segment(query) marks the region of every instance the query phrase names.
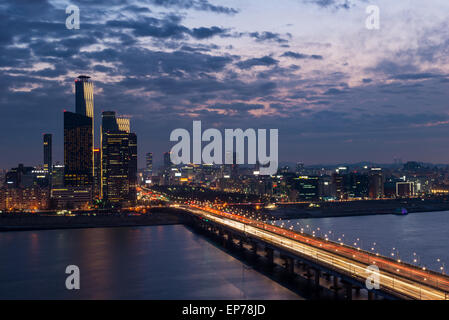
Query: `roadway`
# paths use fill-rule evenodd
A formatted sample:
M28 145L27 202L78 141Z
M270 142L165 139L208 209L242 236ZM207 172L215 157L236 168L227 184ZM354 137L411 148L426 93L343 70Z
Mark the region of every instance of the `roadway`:
M288 230L269 224L252 219L206 207L191 204L183 208L197 215L215 222L240 231L264 241L268 243L293 252L325 265L338 272L352 277L363 282L372 274L366 268L371 265L375 265L380 269L379 275L381 290L394 293L414 299L431 300L449 300L449 277L441 274L396 261L389 258L374 254L328 240L320 239L306 234Z

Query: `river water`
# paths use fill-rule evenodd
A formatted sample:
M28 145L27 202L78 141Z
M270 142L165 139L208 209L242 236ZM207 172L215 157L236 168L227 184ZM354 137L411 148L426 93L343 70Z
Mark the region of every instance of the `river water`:
M253 270L181 225L171 226L137 227L133 228L112 228L8 232L0 233L0 299L300 299L299 296L259 273ZM80 290L67 290L65 286L66 277L65 270L68 265L77 265L80 271Z

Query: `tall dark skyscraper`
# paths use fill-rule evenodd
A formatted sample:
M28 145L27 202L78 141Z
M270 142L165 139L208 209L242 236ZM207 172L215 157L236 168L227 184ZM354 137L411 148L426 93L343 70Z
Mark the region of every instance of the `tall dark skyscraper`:
M43 139L43 144L44 164L44 170L47 174L52 172L52 134L44 134Z
M152 176L153 170L153 153L147 153L146 156L146 174L147 178Z
M172 165L171 156L170 158L171 153L169 152L165 152L164 155L164 169L167 169L171 167Z
M128 133L129 137L129 158L130 156L129 163L129 172L128 176L129 182L129 200L134 203L137 199L137 192L136 190L138 182L137 175L137 137L135 133Z
M101 190L101 151L99 148L95 148L94 151L94 166L93 187L93 198L96 199L100 198Z
M92 171L91 175L94 176L94 160L93 156L94 140L94 87L92 82L89 76L80 75L75 81L75 95L76 113L82 115L91 119L91 123L92 153L91 151L92 159L91 159L92 163L91 167Z
M87 187L92 185L93 174L93 150L92 145L93 141L92 134L92 118L76 113L69 112L65 111L64 115L64 184L68 187Z
M107 111L102 113L101 162L101 192L103 199L111 203L117 203L134 202L136 199L137 173L137 136L133 133L129 133L129 119L123 127L115 116L115 112Z

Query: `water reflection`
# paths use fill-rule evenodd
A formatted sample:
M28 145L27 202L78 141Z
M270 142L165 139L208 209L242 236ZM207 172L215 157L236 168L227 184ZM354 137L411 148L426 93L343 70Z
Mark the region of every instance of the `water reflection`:
M299 299L297 295L258 273L212 245L182 226L158 226L152 227L95 229L63 230L0 233L0 299L200 299ZM79 266L81 275L81 291L70 291L65 289L65 267L71 264Z

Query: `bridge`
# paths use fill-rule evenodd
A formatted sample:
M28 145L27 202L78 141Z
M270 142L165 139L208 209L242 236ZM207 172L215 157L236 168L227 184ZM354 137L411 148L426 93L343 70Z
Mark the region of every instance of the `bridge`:
M333 289L337 295L339 289L346 289L346 297L352 300L352 290L367 289L369 299L373 299L377 296L400 299L437 300L449 300L449 277L439 273L356 248L301 232L289 230L264 222L234 214L206 206L191 203L180 205L189 215L196 227L220 237L227 243L236 244L241 248L245 245L249 246L252 252L257 256L258 248L262 248L269 263L273 264L275 251L279 253L286 269L293 275L295 263L301 265L307 270L307 274L315 278L315 285L319 287L321 276L333 277ZM373 277L373 270L379 270L374 273L379 281L379 288L366 289L366 281L368 277ZM371 269L375 266L379 269Z

